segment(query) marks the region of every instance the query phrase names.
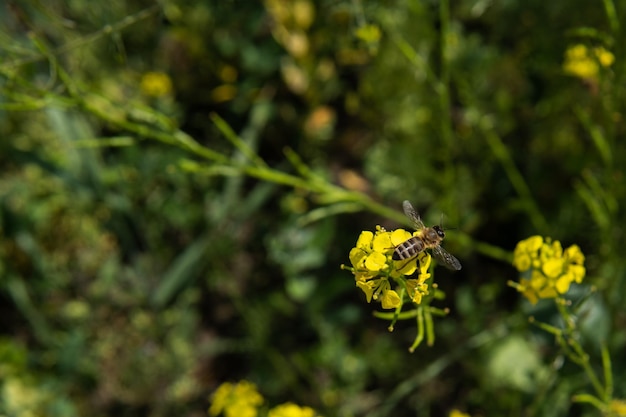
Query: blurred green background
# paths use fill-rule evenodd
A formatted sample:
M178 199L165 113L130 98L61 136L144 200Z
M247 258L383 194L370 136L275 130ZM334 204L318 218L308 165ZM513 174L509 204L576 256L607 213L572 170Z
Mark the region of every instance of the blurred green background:
M565 361L552 337L527 323L529 313L549 323L556 314L548 302L530 306L506 282L517 277L508 254L519 240L538 234L580 246L587 257L587 283L574 289L579 297L597 288L580 313L581 337L598 367L600 345L612 351L615 397L626 397L626 344L624 229L625 104L624 3L576 1L374 1L284 0L246 1L142 0L101 2L12 0L0 5L0 163L0 416L206 416L210 394L222 381L252 380L271 404L289 401L313 407L325 416L445 416L454 407L478 415L598 416L589 406L571 405L570 396L591 389L580 369ZM416 331L414 321L400 322L393 333L371 313L380 307L366 303L350 272L339 269L362 230L402 225L401 201L411 200L427 222L451 228L444 246L464 264L459 274L436 268L436 281L448 297L434 304L451 312L435 321L436 343L407 353ZM280 173L304 181L290 183Z

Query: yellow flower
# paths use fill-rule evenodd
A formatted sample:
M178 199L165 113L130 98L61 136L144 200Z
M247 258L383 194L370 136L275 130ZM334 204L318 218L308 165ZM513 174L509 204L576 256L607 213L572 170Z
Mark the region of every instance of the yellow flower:
M538 236L534 236L519 242L514 251L513 266L525 275L518 283L511 284L533 304L542 298L555 298L567 292L572 282L581 283L586 271L583 265L584 261L584 256L577 245L572 245L564 251L560 242Z
M581 43L568 48L565 54L565 61L563 65L563 69L565 73L584 79L597 79L601 67L610 67L614 61L614 55L602 47L589 48Z
M372 299L381 301L382 307L386 309L396 308L402 303L402 299L396 290L392 288L391 283L407 289L409 298L419 305L423 296L428 294L428 286L425 282L431 275L427 272L431 262L431 256L426 252L422 252L414 259L397 261L393 260L393 254L395 247L413 236L410 232L400 229L389 232L378 225L375 232L363 231L358 238L355 247L351 249L349 256L352 267L342 267L351 271L355 277L356 286L365 293L367 301L371 303ZM419 270L418 279L406 279L406 276L412 275Z
M225 417L256 417L258 413L258 408L263 404L263 398L257 390L255 385L245 380L235 384L229 383L222 383L214 393L209 411L210 416L217 416L223 412Z
M170 77L166 74L162 72L148 72L142 76L140 87L142 92L146 95L154 97L158 97L165 96L171 94L173 89L172 84Z
M610 415L614 415L620 417L626 417L626 401L622 399L615 399L610 402L609 408L612 414Z
M450 410L449 417L470 417L470 415L466 413L464 413L456 409Z
M313 409L309 407L301 407L295 404L289 402L284 404L279 405L269 410L268 417L313 417L318 416Z

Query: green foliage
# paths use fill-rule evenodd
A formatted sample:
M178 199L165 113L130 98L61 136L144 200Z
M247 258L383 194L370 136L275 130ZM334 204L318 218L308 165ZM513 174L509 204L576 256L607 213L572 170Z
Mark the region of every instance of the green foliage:
M495 2L479 1L340 2L320 1L209 2L170 0L149 6L140 1L42 3L28 0L0 5L0 164L0 309L0 415L200 415L207 412L209 394L224 381L251 380L273 405L288 402L311 406L326 416L446 415L455 407L475 415L598 415L620 415L626 395L623 328L626 264L619 248L623 246L626 148L621 145L626 94L622 7L612 2ZM433 307L450 310L448 317L434 317L436 344L407 353L416 329L400 320L391 335L355 287L352 275L340 269L361 231L406 224L399 202L412 200L428 225L442 222L448 230L444 247L460 259L464 269L454 276L436 268L438 285L447 298L433 300ZM516 243L532 235L550 236L568 246L578 244L586 256L587 277L566 295L575 302L567 316L550 304L527 305L506 283L517 276L510 264ZM568 340L588 356L582 368L563 359ZM540 329L527 323L527 314L545 325ZM574 328L562 317L576 318Z

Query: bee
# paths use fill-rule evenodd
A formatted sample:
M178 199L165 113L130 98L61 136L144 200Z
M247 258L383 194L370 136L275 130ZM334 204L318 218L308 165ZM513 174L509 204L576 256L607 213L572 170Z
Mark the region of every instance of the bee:
M403 203L403 209L405 214L411 221L416 231L421 232L417 235L412 237L395 247L393 252L392 259L396 261L403 260L411 260L424 250L429 249L436 260L449 269L457 271L461 269L461 265L458 259L443 249L440 245L445 236L443 228L438 225L431 227L425 227L420 217L409 201L405 200Z

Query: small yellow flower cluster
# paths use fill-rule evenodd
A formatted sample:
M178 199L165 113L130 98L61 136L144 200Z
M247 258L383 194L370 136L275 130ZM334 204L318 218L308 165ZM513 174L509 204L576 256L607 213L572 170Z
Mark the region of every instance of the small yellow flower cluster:
M257 417L259 414L258 410L262 405L264 401L263 397L258 391L255 385L245 380L235 384L227 382L220 385L213 395L212 403L208 411L210 416L218 416L221 412L226 417ZM269 410L267 417L314 417L318 416L314 409L307 407L301 407L295 404L289 402L277 406Z
M614 55L602 47L589 48L581 43L568 48L565 54L565 61L563 65L563 69L565 73L584 79L596 80L601 66L605 68L611 66L614 61Z
M213 399L209 411L209 416L217 416L223 412L225 417L256 417L258 413L257 410L263 403L263 398L254 384L247 381L241 381L235 384L229 383L224 383L220 385L213 395Z
M315 19L315 3L308 0L265 0L265 6L273 21L272 33L275 38L293 57L302 58L308 54L310 50L310 39L307 33Z
M395 247L413 236L409 231L398 229L388 233L384 228L377 226L375 233L364 231L360 234L355 247L351 249L349 256L352 266L351 268L347 267L355 276L356 285L366 294L367 301L380 299L383 308L390 309L398 307L402 301L396 290L392 288L390 278L398 285L404 289L414 303L420 304L423 297L429 293L426 281L430 276L428 270L431 260L430 255L425 251L409 261L405 260L395 261L391 258ZM406 279L405 276L411 275L418 270L419 263L419 274L417 279Z
M292 403L287 403L279 405L270 410L267 417L316 417L317 415L313 409L309 407L302 407Z
M521 279L519 283L511 284L534 304L541 298L555 298L567 292L572 282L581 283L585 275L586 271L583 265L585 258L580 249L577 245L573 245L563 250L560 242L537 236L534 236L519 242L514 251L513 265L519 271L525 273L526 277Z
M626 401L622 399L613 399L609 405L610 414L609 412L608 415L612 415L620 417L626 417Z
M148 72L142 76L140 86L141 90L145 95L153 97L160 97L170 95L173 89L172 82L169 76L162 72Z

